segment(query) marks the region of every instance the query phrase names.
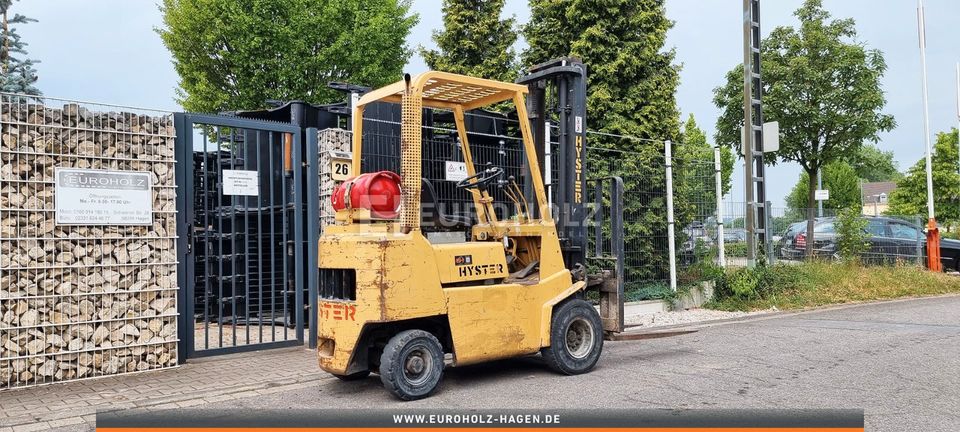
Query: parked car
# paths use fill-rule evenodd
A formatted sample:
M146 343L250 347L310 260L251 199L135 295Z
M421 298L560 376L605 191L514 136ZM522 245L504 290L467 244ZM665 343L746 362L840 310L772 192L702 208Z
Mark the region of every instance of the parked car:
M926 256L926 235L922 227L905 221L886 217L865 217L868 223L865 229L869 246L863 258L869 262L889 262L898 259L913 259ZM780 259L802 259L806 254L807 238L806 221L791 224L782 237L778 248ZM814 255L824 258L832 258L837 256L836 243L836 218L820 218L815 220L814 229ZM941 260L945 269L960 271L960 241L942 238L940 242L941 250Z
M745 229L741 228L732 228L724 231L724 243L736 243L745 242L747 237Z

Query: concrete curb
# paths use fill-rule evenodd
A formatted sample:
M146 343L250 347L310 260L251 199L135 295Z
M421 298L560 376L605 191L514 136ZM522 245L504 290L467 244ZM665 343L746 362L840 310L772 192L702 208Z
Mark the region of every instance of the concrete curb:
M893 304L906 302L960 297L960 294L944 294L944 295L909 297L885 300L878 300L846 303L837 305L829 305L818 307L762 313L740 317L696 322L654 327L627 327L626 332L633 331L637 333L676 330L699 329L722 325L755 321L759 321L788 316L803 315L820 312L849 309L880 304Z

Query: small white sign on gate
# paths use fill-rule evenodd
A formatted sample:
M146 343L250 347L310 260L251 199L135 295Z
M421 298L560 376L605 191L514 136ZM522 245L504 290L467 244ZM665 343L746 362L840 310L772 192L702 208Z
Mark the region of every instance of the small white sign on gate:
M820 201L822 201L829 200L830 194L829 195L829 190L823 189L817 189L819 190L815 190L815 200Z
M446 165L445 178L448 181L460 181L467 178L467 173L466 164L463 162L450 161L446 161Z
M55 168L55 222L59 225L103 225L126 226L149 225L153 223L152 216L151 173L143 171L117 171L90 169Z
M244 196L259 196L259 184L258 171L244 170L222 170L223 191L223 195Z

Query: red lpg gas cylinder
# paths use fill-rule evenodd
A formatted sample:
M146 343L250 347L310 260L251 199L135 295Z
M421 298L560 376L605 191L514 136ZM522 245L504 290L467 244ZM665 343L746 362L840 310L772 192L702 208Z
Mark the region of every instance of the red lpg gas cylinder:
M398 216L398 208L401 202L400 175L390 171L381 171L373 173L365 173L344 182L336 188L331 198L333 208L338 211L348 207L345 196L349 190L349 208L361 208L370 210L372 218L393 219Z

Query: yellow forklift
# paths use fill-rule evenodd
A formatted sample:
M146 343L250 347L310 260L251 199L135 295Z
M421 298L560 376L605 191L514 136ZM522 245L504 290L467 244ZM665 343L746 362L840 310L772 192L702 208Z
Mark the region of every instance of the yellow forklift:
M605 331L622 331L622 288L602 289L605 318L582 295L590 280L584 267L583 214L583 110L563 114L569 129L568 179L561 195L573 197L559 213L570 216L562 228L555 223L540 167L544 156L542 132L535 138L530 119L543 131L543 82L552 80L555 73L577 72L579 80L559 91L584 99L585 89L583 64L567 60L537 68L525 84L507 83L435 71L423 73L367 93L355 101L352 122L352 177L335 192L336 224L326 227L319 241L320 297L318 304L318 355L320 368L344 380L360 379L377 372L387 390L403 401L426 397L436 389L446 365L457 366L540 353L548 366L563 374L574 375L591 371L601 355ZM423 108L452 111L467 173L455 186L469 192L475 208L476 222L434 213L437 218L467 231L466 241L431 243L420 227L426 212L439 212L422 206L422 193L429 193L421 180ZM523 188L500 167L487 165L478 170L473 159L464 119L464 112L506 102L516 105L525 160L525 175ZM388 172L361 174L364 109L375 102L401 105L399 176ZM512 215L498 220L491 190L499 186L513 203ZM532 101L529 114L525 97L533 88L541 102Z

